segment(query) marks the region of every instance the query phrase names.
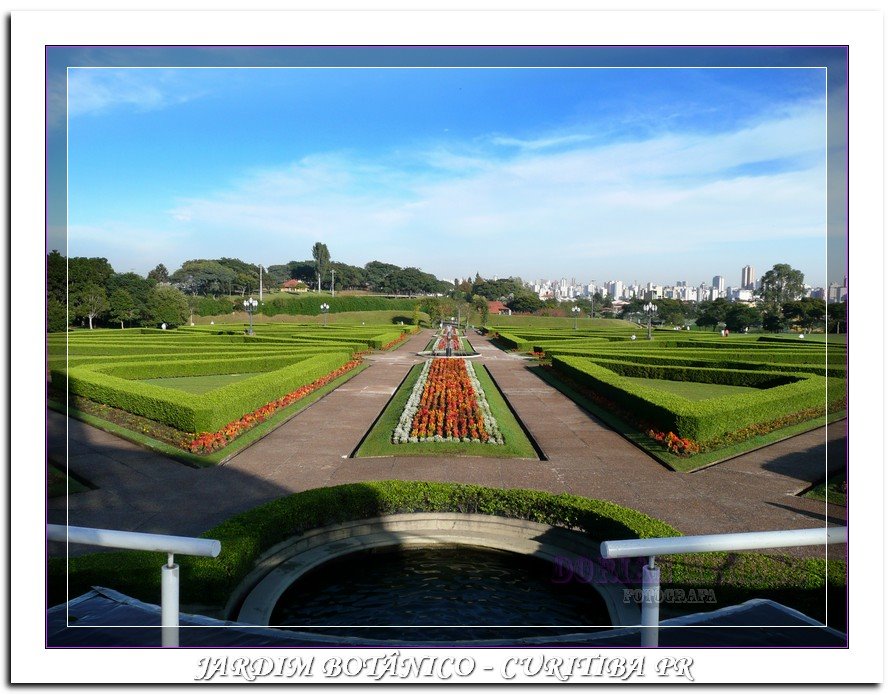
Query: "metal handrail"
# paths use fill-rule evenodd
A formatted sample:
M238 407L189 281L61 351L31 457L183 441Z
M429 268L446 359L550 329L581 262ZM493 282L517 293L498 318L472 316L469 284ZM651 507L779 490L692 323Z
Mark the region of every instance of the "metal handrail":
M47 540L54 541L76 543L102 547L167 553L169 562L161 567L161 622L163 647L179 647L179 566L174 563L174 553L179 554L208 557L217 557L221 549L220 541L216 540L95 528L48 524L47 529Z
M648 564L644 565L642 576L641 647L658 647L658 635L660 594L660 570L655 564L655 557L659 555L724 551L732 551L842 543L847 542L847 527L820 527L820 528L671 537L605 541L600 544L601 556L605 559L640 557L648 557Z

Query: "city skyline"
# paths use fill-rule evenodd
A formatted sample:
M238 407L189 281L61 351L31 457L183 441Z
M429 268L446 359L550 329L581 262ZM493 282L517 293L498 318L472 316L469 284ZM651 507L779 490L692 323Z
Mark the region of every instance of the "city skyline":
M630 278L662 284L709 282L719 271L731 284L741 268L731 258L748 258L758 277L775 263L790 262L814 285L827 284L825 70L809 68L745 69L352 69L68 69L68 227L63 254L107 257L114 267L144 274L161 261L173 269L187 259L235 257L264 266L309 258L313 242L326 243L333 258L357 266L373 260L420 268L442 278L486 276Z

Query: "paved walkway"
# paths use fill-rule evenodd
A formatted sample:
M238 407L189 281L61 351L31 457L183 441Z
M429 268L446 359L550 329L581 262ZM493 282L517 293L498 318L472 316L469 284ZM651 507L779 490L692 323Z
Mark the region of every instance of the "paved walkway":
M692 474L671 472L534 375L526 358L499 350L479 335L470 339L520 418L538 442L548 460L416 457L348 458L390 398L430 338L426 330L392 352L367 356L368 368L220 467L194 470L52 411L48 415L49 453L65 460L66 424L70 470L99 486L97 490L71 495L68 513L69 524L188 535L198 534L234 514L289 493L348 482L395 479L462 482L504 487L522 487L608 499L658 518L689 534L813 527L821 524L825 516L825 503L794 496L823 475L828 436L830 470L843 467L845 459L845 423L810 432ZM66 521L65 499L53 499L49 504L50 522ZM830 523L845 523L845 509L831 505L828 510ZM797 554L822 554L823 548L793 550ZM842 546L833 547L830 554L841 555Z

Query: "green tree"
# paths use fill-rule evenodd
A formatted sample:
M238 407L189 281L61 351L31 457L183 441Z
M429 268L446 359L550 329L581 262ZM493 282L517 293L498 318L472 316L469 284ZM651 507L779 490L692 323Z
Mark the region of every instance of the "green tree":
M766 331L773 332L781 332L785 327L786 323L782 313L778 310L769 310L762 313L762 326Z
M152 280L156 283L164 283L169 281L169 274L165 264L159 263L155 268L148 272L147 279Z
M814 328L822 326L826 315L826 306L823 300L816 298L803 298L798 301L782 303L781 310L783 317L789 322L791 327L809 332Z
M67 313L65 304L61 302L54 296L49 296L47 306L47 332L63 332L67 330Z
M107 259L95 257L91 258L81 257L68 258L68 277L69 292L76 291L89 285L99 286L105 288L115 272Z
M702 302L697 308L695 322L697 326L713 329L721 323L726 323L726 317L730 304L726 299L719 298L709 302Z
M787 264L775 264L772 269L766 272L762 277L760 283L760 289L757 293L765 306L766 310L772 310L780 308L782 304L798 300L804 294L804 274Z
M724 316L724 322L728 330L735 332L742 332L748 328L760 326L762 322L761 312L756 308L743 303L731 303Z
M835 326L835 331L837 334L843 331L847 331L847 302L843 302L839 303L834 303L829 305L827 311L829 321L831 326Z
M520 290L513 295L512 299L507 302L507 306L515 313L533 313L542 307L542 303L537 294L529 290Z
M170 280L182 290L192 294L211 295L215 296L229 291L237 280L239 274L231 268L216 261L201 259L197 259L184 262L181 267L170 276ZM252 279L257 283L257 275Z
M325 243L317 242L312 246L312 257L315 263L315 270L317 275L318 289L320 289L322 280L327 276L331 260L329 251Z
M147 305L147 325L160 325L164 323L171 327L182 325L189 319L189 308L187 298L181 291L174 287L165 285L158 285L151 291Z
M134 320L140 316L140 308L129 291L123 288L119 288L114 290L109 298L109 314L111 319L119 321L122 329L125 327L125 322L129 322Z
M109 304L105 289L101 286L97 284L88 284L81 287L70 295L71 308L73 315L79 318L87 318L90 330L94 328L93 321L108 310Z
M487 325L489 315L489 308L487 299L480 295L472 295L472 305L479 314L482 326Z
M48 296L53 298L64 306L67 295L67 276L66 259L57 250L53 250L47 256L47 290Z

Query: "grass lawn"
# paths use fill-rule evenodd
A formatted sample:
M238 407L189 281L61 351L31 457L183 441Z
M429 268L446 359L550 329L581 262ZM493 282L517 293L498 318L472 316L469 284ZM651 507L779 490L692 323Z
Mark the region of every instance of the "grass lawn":
M256 373L244 373L240 374L227 374L200 376L160 378L145 380L141 382L162 387L175 389L189 393L200 395L229 384L247 379L257 375Z
M399 321L403 321L405 325L411 325L413 318L413 310L378 310L374 311L335 312L328 313L327 325L350 325L354 326L391 324L400 325ZM257 327L266 324L311 324L316 323L323 324L323 315L299 315L280 314L273 316L255 315L254 322ZM248 325L248 321L244 314L238 320L231 313L226 315L195 317L195 325L207 325L214 321L216 325ZM423 321L428 321L428 315L420 311L417 318Z
M512 328L524 327L529 328L551 328L574 329L575 319L570 317L551 317L514 315L510 316L492 316L486 322L489 327L499 330L504 328L510 333ZM622 319L580 317L578 325L582 330L605 329L629 329L637 328L636 324Z
M356 451L353 457L451 455L538 459L538 455L485 368L479 364L474 364L474 370L481 383L493 415L497 421L505 441L504 445L455 442L424 442L401 444L393 444L391 438L407 400L424 365L420 363L412 368Z
M843 471L829 477L826 483L822 482L813 487L803 494L805 497L828 502L828 503L843 506L847 505L847 494L845 482L845 473Z
M641 385L666 391L685 398L696 401L731 395L737 393L743 393L755 391L752 387L669 380L634 377L628 377L629 380Z
M687 472L708 466L811 430L819 428L845 417L846 411L835 413L805 421L711 451L695 454L686 458L670 453L667 448L638 430L613 413L600 407L588 398L574 389L543 366L532 367L535 374L637 446L671 469L681 472Z

